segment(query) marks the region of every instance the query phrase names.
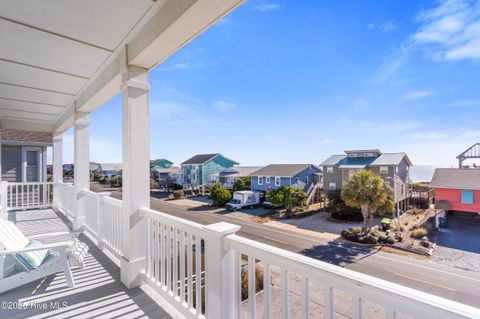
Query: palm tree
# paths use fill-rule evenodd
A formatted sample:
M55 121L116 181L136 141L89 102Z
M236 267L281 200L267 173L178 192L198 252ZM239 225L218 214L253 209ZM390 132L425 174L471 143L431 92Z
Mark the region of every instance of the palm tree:
M375 174L368 170L361 170L354 173L346 183L342 186L341 197L348 206L361 209L364 222L363 230L365 234L368 232L372 225L373 217L378 210L385 211L393 210L392 192L389 186L380 176ZM367 219L369 219L369 224L367 229Z

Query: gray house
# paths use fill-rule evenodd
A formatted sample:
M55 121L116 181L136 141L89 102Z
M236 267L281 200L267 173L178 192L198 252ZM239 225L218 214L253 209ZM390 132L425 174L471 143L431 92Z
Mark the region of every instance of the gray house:
M29 131L9 129L1 129L1 180L9 182L42 182L47 181L47 147L52 147L52 134L50 133Z
M345 154L339 155L333 155L320 164L323 169L323 187L326 192L341 188L344 182L352 176L356 170L367 169L379 175L388 182L394 191L394 196L395 202L399 202L402 208L406 207L407 203L409 186L409 170L412 164L408 157L405 153L383 153L377 149L359 150L345 151Z

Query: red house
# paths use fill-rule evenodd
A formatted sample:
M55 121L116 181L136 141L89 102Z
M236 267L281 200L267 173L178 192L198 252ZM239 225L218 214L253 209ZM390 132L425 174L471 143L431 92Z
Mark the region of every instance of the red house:
M435 190L435 203L439 203L439 201L444 201L448 202L449 210L460 211L465 212L480 213L480 169L466 169L442 168L440 169L436 169L430 185Z

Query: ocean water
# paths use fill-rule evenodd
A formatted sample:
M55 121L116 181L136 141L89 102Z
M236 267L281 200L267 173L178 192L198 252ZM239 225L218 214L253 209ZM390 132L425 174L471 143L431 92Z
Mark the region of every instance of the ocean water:
M413 165L410 169L410 177L413 182L430 182L433 176L435 169L439 167L440 166L426 165Z

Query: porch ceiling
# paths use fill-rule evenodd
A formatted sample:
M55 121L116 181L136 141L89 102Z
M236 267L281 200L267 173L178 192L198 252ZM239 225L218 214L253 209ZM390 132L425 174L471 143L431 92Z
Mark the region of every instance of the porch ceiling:
M239 4L242 0L101 0L52 0L46 1L28 0L0 1L0 127L48 131L65 131L72 124L74 112L91 112L119 91L120 75L126 64L135 65L149 69L163 60Z

